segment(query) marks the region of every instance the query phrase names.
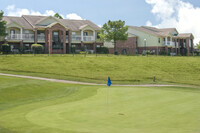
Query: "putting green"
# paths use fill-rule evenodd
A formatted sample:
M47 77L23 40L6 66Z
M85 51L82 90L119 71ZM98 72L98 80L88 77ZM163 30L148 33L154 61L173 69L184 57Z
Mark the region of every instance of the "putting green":
M3 94L6 89L10 89L10 92L20 92L21 95L29 95L29 94L37 91L39 96L30 98L32 102L22 102L16 106L6 107L0 110L0 131L22 133L28 132L29 133L83 133L170 133L195 133L200 132L200 90L198 89L175 87L110 87L108 92L108 87L100 86L93 86L73 85L26 79L26 84L30 87L23 86L23 79L15 78L8 78L5 80L0 80L0 82L4 87L0 86L0 96L7 97L8 104L15 104L16 100L10 100L7 93ZM44 92L40 90L42 88L29 89L37 85L44 87ZM5 81L16 82L16 86L7 82Z

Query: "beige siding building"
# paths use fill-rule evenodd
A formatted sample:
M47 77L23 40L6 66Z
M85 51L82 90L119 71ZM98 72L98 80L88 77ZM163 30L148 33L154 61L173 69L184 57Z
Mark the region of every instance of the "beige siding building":
M96 52L96 46L99 45L104 45L99 41L98 36L99 31L100 33L100 28L95 24L88 20L72 20L60 19L50 16L38 16L28 15L24 15L21 17L16 17L4 16L3 18L7 23L6 27L7 27L6 31L8 34L5 38L1 39L1 40L0 44L5 43L7 43L11 45L11 50L14 51L18 51L19 47L24 47L26 51L31 51L31 45L35 43L38 43L43 45L45 49L44 52L47 53L51 53L55 54L62 53L70 53L71 51L71 47L75 48L76 52L79 52L83 50L90 51L91 53Z

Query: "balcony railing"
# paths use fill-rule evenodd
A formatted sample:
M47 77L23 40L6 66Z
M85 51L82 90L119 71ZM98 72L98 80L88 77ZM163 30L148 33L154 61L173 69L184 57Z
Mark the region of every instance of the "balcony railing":
M72 41L81 41L81 36L79 35L72 35Z
M83 41L95 41L94 36L84 36L83 39Z
M39 41L45 41L45 35L43 34L39 34L41 35L37 35L38 42Z
M33 41L34 39L34 34L22 34L22 40L26 40Z
M29 40L33 41L34 39L34 34L21 34L23 35L19 34L8 34L10 35L6 36L6 39L9 40Z
M21 40L30 41L34 41L34 34L21 34L23 35L19 34L8 34L10 35L6 36L6 39L9 40ZM95 37L93 36L83 36L83 40L82 39L81 35L72 35L71 38L72 41L85 41L88 42L95 41ZM38 34L37 36L37 40L40 41L45 41L45 35L43 34ZM69 38L68 34L67 36L66 34L66 40L70 39Z
M11 35L7 35L6 38L8 40L22 40L21 35L22 34L9 34Z
M169 41L166 42L165 40L163 43L163 45L174 46L175 46L175 42Z

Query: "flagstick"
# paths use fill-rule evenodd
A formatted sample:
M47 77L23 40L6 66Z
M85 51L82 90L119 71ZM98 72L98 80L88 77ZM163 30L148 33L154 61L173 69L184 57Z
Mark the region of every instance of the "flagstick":
M109 86L107 89L107 112L109 112Z

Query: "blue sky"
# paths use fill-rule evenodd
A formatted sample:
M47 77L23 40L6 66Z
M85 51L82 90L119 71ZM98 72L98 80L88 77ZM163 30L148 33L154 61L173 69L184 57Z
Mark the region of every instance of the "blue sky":
M74 13L77 16L81 16L78 18L87 19L92 21L98 25L102 25L109 20L118 20L120 19L126 21L126 25L132 25L139 26L143 25L154 26L163 28L164 27L173 27L177 28L181 32L192 32L197 39L196 40L200 41L200 28L199 24L200 20L195 17L200 17L200 0L0 0L0 9L4 11L6 15L14 15L19 16L22 14L40 14L47 15L57 12L61 14L66 18L74 19L73 15L67 17L67 15ZM198 21L198 24L197 24L193 22ZM194 16L189 14L196 14ZM190 26L187 25L190 24Z
M52 10L59 13L64 14L75 13L82 17L82 18L90 20L97 24L101 24L101 25L108 21L109 19L113 20L117 20L120 19L125 21L130 25L143 25L147 22L146 21L150 19L153 21L155 20L151 19L154 16L150 13L151 7L151 5L147 4L145 1L141 0L88 0L54 0L56 1L50 0L1 0L0 9L4 10L6 15L6 7L9 5L14 5L18 8L26 8L30 10L32 9L33 10L38 11L42 13L46 10Z

